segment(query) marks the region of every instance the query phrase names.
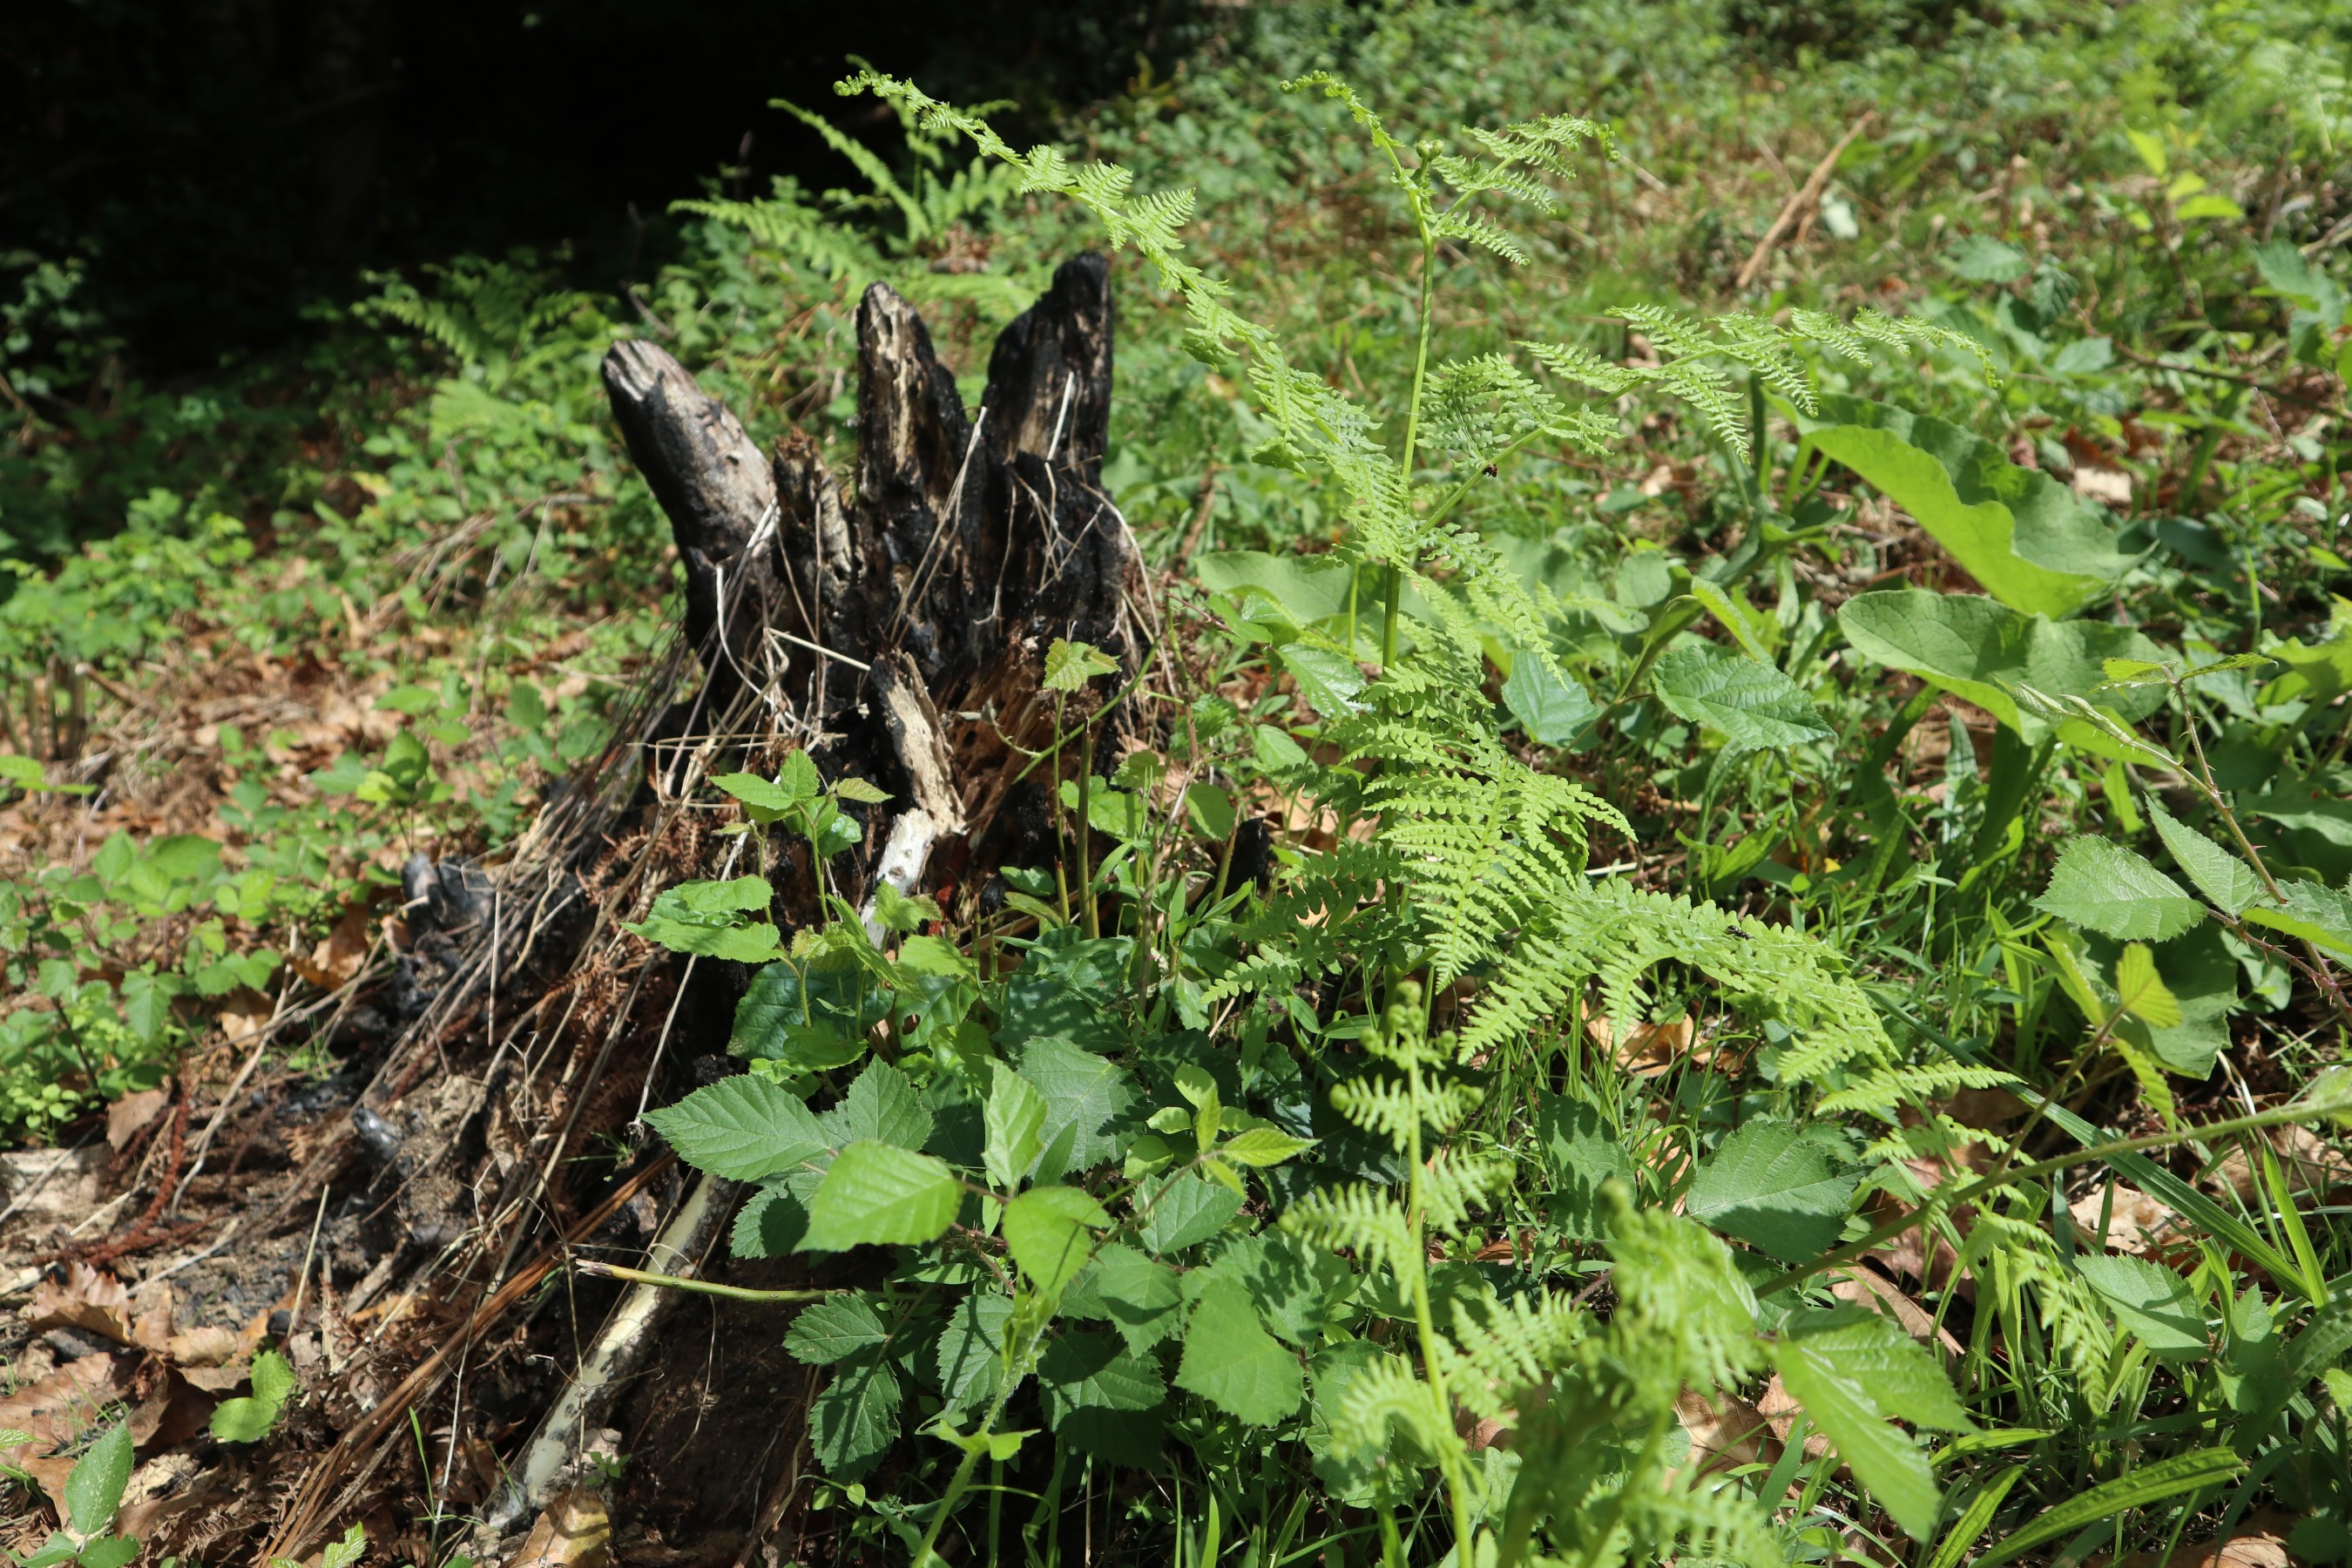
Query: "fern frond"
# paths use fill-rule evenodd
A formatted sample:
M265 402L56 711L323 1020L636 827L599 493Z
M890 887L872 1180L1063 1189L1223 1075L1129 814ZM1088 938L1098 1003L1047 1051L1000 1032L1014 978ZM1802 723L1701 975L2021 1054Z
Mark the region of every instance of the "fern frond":
M1562 1366L1593 1319L1564 1294L1543 1292L1509 1299L1455 1297L1445 1371L1446 1386L1456 1401L1483 1419L1499 1416Z
M1402 1437L1409 1454L1423 1463L1441 1462L1462 1446L1460 1438L1439 1420L1436 1406L1426 1385L1416 1377L1410 1363L1395 1355L1382 1355L1351 1377L1332 1426L1333 1450L1346 1456L1387 1456Z
M1442 1150L1425 1163L1423 1179L1425 1226L1432 1232L1449 1236L1460 1234L1472 1212L1484 1204L1492 1194L1507 1186L1514 1169L1508 1161L1494 1156L1450 1149ZM1465 1105L1456 1085L1446 1086L1456 1090L1451 1121L1456 1121L1476 1102L1477 1093L1470 1090Z
M1516 265L1526 266L1533 259L1521 243L1484 214L1454 210L1440 216L1431 226L1432 236L1439 240L1454 239L1480 247Z
M1419 1259L1412 1227L1402 1207L1383 1190L1360 1183L1320 1189L1292 1204L1281 1217L1281 1227L1307 1242L1336 1250L1354 1250L1370 1267L1393 1268Z

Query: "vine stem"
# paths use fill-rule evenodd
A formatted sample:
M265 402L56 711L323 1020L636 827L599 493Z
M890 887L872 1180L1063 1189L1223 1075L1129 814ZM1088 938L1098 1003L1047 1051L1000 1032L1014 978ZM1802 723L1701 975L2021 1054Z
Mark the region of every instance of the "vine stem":
M660 1274L612 1264L594 1259L575 1259L574 1269L583 1274L726 1299L763 1302L806 1302L818 1300L841 1292L837 1289L821 1289L772 1290L732 1286L679 1276Z
M2191 1141L2211 1141L2275 1127L2305 1123L2344 1107L2304 1102L2221 1121L2098 1144L1990 1175L1956 1191L1937 1190L1916 1209L1880 1226L1864 1237L1786 1272L1757 1289L1759 1297L1774 1294L1821 1272L1854 1260L1915 1226L1925 1226L1937 1210L1961 1207L2000 1188L2084 1163L2103 1162L2117 1156L2171 1147Z

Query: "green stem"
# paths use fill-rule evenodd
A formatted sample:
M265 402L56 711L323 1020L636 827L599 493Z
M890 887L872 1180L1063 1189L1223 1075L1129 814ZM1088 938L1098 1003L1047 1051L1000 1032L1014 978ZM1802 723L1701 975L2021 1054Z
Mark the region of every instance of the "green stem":
M1412 1280L1415 1321L1420 1347L1440 1430L1452 1428L1452 1412L1446 1393L1428 1284L1426 1260L1422 1252L1424 1217L1424 1168L1421 1121L1417 1113L1408 1118L1408 1157L1411 1174L1408 1196L1408 1229L1416 1249L1412 1263ZM1455 1531L1455 1562L1467 1564L1472 1553L1469 1510L1456 1456L1449 1451L1441 1459ZM1419 1107L1423 1092L1419 1060L1409 1059L1407 1068L1410 1102Z
M1433 320L1435 251L1436 246L1425 204L1417 197L1413 203L1415 219L1423 245L1415 363L1400 473L1403 505L1410 507L1421 414L1426 381ZM1381 664L1384 670L1394 666L1403 574L1414 562L1390 563L1392 574L1385 595Z
M1810 1263L1787 1271L1758 1289L1759 1297L1774 1294L1821 1272L1854 1260L1915 1226L1925 1226L1937 1210L1964 1206L1997 1189L2079 1165L2173 1146L2190 1141L2213 1141L2273 1127L2308 1123L2326 1113L2326 1108L2302 1103L2217 1122L2098 1144L1990 1175L1957 1191L1937 1190L1916 1210L1879 1226L1855 1241L1841 1246Z
M698 1294L748 1301L792 1303L819 1300L841 1292L835 1289L818 1289L777 1290L757 1289L646 1271L590 1259L576 1259L574 1267L582 1274L615 1279L632 1283L655 1286Z
M1086 930L1089 939L1100 938L1098 902L1095 894L1091 867L1090 796L1095 761L1094 731L1090 724L1081 737L1081 773L1079 778L1076 831L1080 872L1080 895L1083 904Z

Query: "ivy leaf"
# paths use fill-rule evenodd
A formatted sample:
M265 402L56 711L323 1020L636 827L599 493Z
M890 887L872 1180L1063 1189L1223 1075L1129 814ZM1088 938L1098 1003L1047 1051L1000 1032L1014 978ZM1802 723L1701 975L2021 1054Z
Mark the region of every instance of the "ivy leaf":
M798 1251L839 1251L861 1245L918 1245L937 1239L953 1221L964 1195L961 1184L943 1162L889 1143L863 1139L845 1147L835 1160L810 1202L810 1226L797 1247Z
M729 1078L693 1092L677 1104L648 1113L646 1120L685 1161L696 1168L730 1180L759 1181L787 1172L824 1152L830 1142L817 1118L792 1093L766 1079L748 1073Z
M1139 1191L1138 1208L1149 1212L1137 1237L1152 1255L1162 1255L1201 1243L1223 1231L1243 1205L1242 1195L1189 1173Z
M2152 796L2147 803L2150 819L2173 858L2209 901L2227 914L2236 916L2263 896L2263 889L2253 871L2240 857L2176 819Z
M1177 1385L1200 1395L1250 1426L1270 1426L1295 1413L1303 1399L1304 1378L1300 1362L1264 1330L1245 1286L1230 1277L1213 1278L1202 1291L1192 1315L1176 1379Z
M1722 732L1734 752L1790 747L1829 738L1834 732L1821 721L1809 697L1779 668L1713 645L1675 647L1659 658L1654 668L1654 689L1663 703L1679 717Z
M1747 1240L1786 1263L1805 1262L1834 1243L1843 1226L1858 1173L1839 1171L1825 1148L1786 1121L1761 1117L1734 1131L1700 1165L1685 1200L1685 1212L1717 1232Z
M2101 837L2084 836L2071 839L2063 848L2046 891L2033 901L2037 909L2084 928L2118 940L2165 941L2183 933L2204 917L2203 906L2138 853Z
M1926 1541L1934 1531L1942 1501L1927 1457L1909 1436L1890 1425L1866 1392L1801 1340L1780 1340L1771 1346L1771 1359L1788 1393L1794 1397L1877 1502L1914 1540Z
M1005 1205L1001 1229L1013 1257L1040 1292L1049 1297L1057 1294L1087 1263L1092 1247L1087 1227L1107 1227L1110 1217L1095 1198L1076 1187L1052 1185L1032 1188Z

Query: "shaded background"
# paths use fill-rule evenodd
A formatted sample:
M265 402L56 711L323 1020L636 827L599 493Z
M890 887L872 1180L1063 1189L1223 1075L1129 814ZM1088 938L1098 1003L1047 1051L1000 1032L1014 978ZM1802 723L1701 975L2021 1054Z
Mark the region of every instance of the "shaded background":
M888 4L658 0L47 0L15 7L0 37L0 287L14 294L35 260L83 262L75 313L117 342L138 374L170 377L282 343L299 329L307 302L352 294L358 269L526 245L568 248L565 270L584 286L607 285L658 264L668 231L663 209L717 176L745 194L763 193L776 173L829 184L849 171L769 99L790 97L866 136L893 140L896 123L877 103L845 104L830 91L853 52L955 100L1015 99L1001 122L1029 135L1047 134L1063 110L1116 91L1148 62L1162 75L1205 35L1197 0L889 0Z

